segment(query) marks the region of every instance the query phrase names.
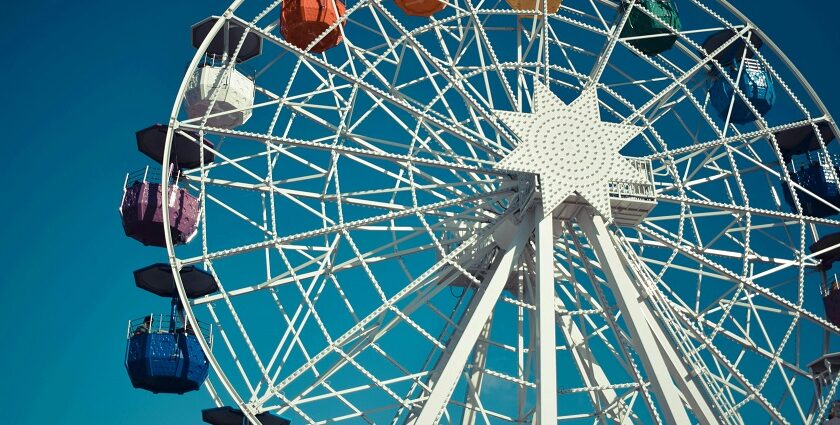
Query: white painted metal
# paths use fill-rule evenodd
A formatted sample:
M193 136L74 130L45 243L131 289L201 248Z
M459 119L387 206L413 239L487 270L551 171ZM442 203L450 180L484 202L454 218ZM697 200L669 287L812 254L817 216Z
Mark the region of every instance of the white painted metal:
M463 316L458 328L438 360L437 365L430 374L431 378L428 384L431 392L416 417L406 422L412 424L437 424L468 359L502 292L515 263L519 258L534 227L532 220L526 220L517 227L516 234L509 238L498 238L505 250L493 274L487 277L477 290L472 302ZM554 326L552 316L551 325ZM553 308L550 315L553 316Z
M596 254L601 265L601 269L604 273L623 315L628 319L624 322L630 333L635 352L641 360L663 412L666 422L670 424L688 424L689 420L678 389L671 377L665 360L659 350L645 348L657 346L657 341L646 320L639 296L610 237L609 232L602 217L585 211L578 215L576 221L583 231Z
M167 164L171 155L174 130L172 124L176 122L180 107L180 100L185 95L188 85L188 80L184 80L181 84L170 117L170 125L167 133L163 156ZM215 356L211 354L207 356L211 367L227 392L232 398L235 404L243 407L244 401L234 388ZM179 274L180 267L174 251L171 234L165 231L165 237L167 248L167 253L172 269L178 293L181 300L187 299L185 290ZM201 329L189 303L182 302L186 317L192 329L196 331L199 337L198 341L205 353L211 353L209 338L201 334ZM212 39L225 25L225 19L219 19L208 33L208 37L203 41L189 66L191 70L196 69L204 51L208 48ZM231 16L245 0L235 0L227 10L224 16ZM162 167L161 183L165 186L170 180L170 168ZM253 423L257 423L256 417L251 409L243 408L242 410L246 418ZM168 190L162 190L162 205L169 205ZM170 225L169 214L163 214L163 227L168 229ZM202 157L205 150L200 150ZM211 394L216 392L211 390Z
M530 113L495 111L499 117L521 141L511 153L495 165L497 169L508 170L540 175L543 210L546 215L552 214L567 198L576 193L608 220L612 221L607 182L612 179L639 185L649 184L648 179L617 152L642 130L638 127L609 123L601 121L597 94L595 89L585 90L572 104L566 105L543 84L534 80L534 111Z
M477 408L480 404L480 395L483 383L483 379L485 375L483 371L486 367L488 345L486 341L490 340L490 333L492 325L492 315L491 315L481 332L475 346L472 362L466 393L465 402L466 406L462 420L462 425L475 425L482 413Z
M536 277L537 341L537 419L536 424L541 425L557 424L557 382L555 304L554 257L553 251L554 245L553 218L551 214L543 215L542 209L535 209L537 226L535 234L536 256Z
M591 397L593 408L597 410L605 410L610 406L619 405L615 412L608 412L607 416L612 419L621 418L621 414L627 411L623 403L618 401L616 392L611 386L609 379L604 371L600 366L591 350L587 347L585 338L581 330L574 321L572 316L567 313L566 306L560 297L555 298L555 309L558 326L569 346L578 372L585 385L597 389ZM631 423L629 417L623 421L619 419L618 423Z
M523 19L503 6L467 0L456 2L430 21L406 20L389 2L348 2L346 15L336 25L346 41L323 55L305 53L276 34L281 1L235 3L210 33L189 68L172 113L166 155L170 155L173 128L201 132L215 143L215 163L181 173L180 182L200 194L203 206L199 236L189 247L167 246L172 266L202 265L220 281L222 291L185 305L189 321L200 315L214 320L221 341L212 352L205 335L200 338L216 375L208 385L215 403L239 405L254 425L256 412L271 411L301 423L640 423L687 423L686 405L700 423L816 423L837 390L838 380L820 375L821 394L814 395L808 362L831 351L839 329L811 310L810 270L819 263L806 247L817 238L840 227L840 220L802 215L802 199L820 196L809 190L796 190L789 209L777 188L804 189L792 179L774 140L778 131L833 122L812 89L774 44L726 2L689 0L679 6L705 18L702 25L687 20L672 52L646 57L617 36L628 16L614 13L617 1L566 0L557 14L536 10ZM742 126L727 125L710 113L704 88L707 71L720 67L713 55L753 32L768 44L754 56L770 73L793 115ZM226 19L263 38L263 56L249 61L258 69L235 90L217 89L215 77L235 76L237 65L223 58L214 72L199 67L204 49ZM711 55L701 55L700 41L724 27L736 34ZM586 241L570 220L593 205L599 214L591 225L580 219ZM636 159L628 162L617 153L627 143ZM809 342L815 331L828 342Z
M666 366L681 395L686 401L696 419L702 424L720 424L719 413L715 412L697 381L700 371L689 372L688 368L695 365L688 364L671 342L671 340L663 329L661 324L647 302L640 302L639 305ZM632 262L628 261L625 253L618 248L616 251L633 283L626 288L632 297L638 300L646 300L649 296L645 288L651 286L645 279L644 274L632 267ZM614 246L622 246L614 240ZM615 235L610 235L613 239Z

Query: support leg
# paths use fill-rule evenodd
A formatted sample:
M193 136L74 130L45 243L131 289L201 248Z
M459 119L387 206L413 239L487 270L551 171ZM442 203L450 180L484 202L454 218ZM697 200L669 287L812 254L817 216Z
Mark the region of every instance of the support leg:
M557 323L567 342L568 347L583 382L586 386L603 388L596 391L591 398L594 409L602 409L606 406L611 406L618 402L620 406L613 408L613 412L606 415L612 418L620 418L626 409L623 402L617 401L618 397L614 389L608 388L611 384L608 378L587 345L584 335L571 316L567 314L557 314ZM555 306L558 311L566 310L566 306L560 297L556 297ZM625 419L624 423L632 423L629 415Z
M611 239L604 221L600 216L584 211L577 216L577 221L594 251L619 306L625 323L636 347L635 351L641 360L665 420L669 424L686 424L691 423L679 395L679 390L672 380L661 352L657 348L657 342L648 324L636 290Z
M483 370L486 365L488 344L480 340L476 346L473 361L474 370L470 373L469 384L466 393L465 401L467 406L472 408L466 408L462 421L462 425L475 425L478 414L474 408L478 406L478 400L482 385L484 375ZM480 338L484 340L488 340L490 336L490 331L492 324L492 316L487 322L481 332Z
M690 374L682 358L670 341L662 327L661 323L648 303L640 303L662 356L666 361L668 369L676 384L692 410L699 423L704 425L720 423L706 397L694 378ZM632 273L633 277L637 284L633 287L638 295L636 299L642 299L646 291L643 289L646 277L638 268L633 269L632 264L628 258L622 257L623 263ZM648 285L653 285L648 281Z
M536 255L536 281L537 336L538 358L537 369L537 425L544 425L556 424L557 415L556 336L555 309L553 219L550 214L545 217L540 217L537 227L535 241L537 250ZM535 208L537 214L542 216L542 208Z
M408 419L406 423L420 425L437 424L472 351L502 292L515 263L519 259L533 227L523 222L505 247L505 252L493 273L482 282L467 310L459 322L459 330L453 335L430 377L429 386L432 390L418 414Z

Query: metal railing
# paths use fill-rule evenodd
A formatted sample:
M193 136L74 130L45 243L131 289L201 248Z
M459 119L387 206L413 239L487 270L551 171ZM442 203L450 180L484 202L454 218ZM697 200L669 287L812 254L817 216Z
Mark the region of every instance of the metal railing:
M123 194L121 204L119 211L122 215L122 203L124 203L126 195L130 187L139 182L144 183L160 184L161 181L162 171L159 167L145 166L147 167L126 173L123 188ZM170 197L170 207L174 207L177 200L176 194L178 190L186 189L180 180L180 173L174 172L171 181L170 190L172 195Z
M823 281L820 286L821 297L826 297L833 292L840 291L840 280L838 280L837 274L833 274L833 279L826 281L824 276Z
M146 167L126 173L124 188L127 188L137 182L160 183L161 179L162 171L160 167L145 166Z
M633 167L645 176L647 183L642 184L617 180L611 180L609 183L609 192L611 197L622 198L636 198L653 199L655 195L654 180L652 164L650 160L637 158L625 158L630 162Z
M124 184L124 188L127 188L137 182L144 182L160 184L161 182L162 171L160 167L154 166L146 166L146 167L126 173ZM173 186L182 187L180 179L180 173L173 168L171 174L170 184Z
M183 319L176 317L173 324L170 314L160 313L158 314L150 314L144 317L129 320L127 327L126 338L129 339L133 336L144 333L163 334L169 334L173 328L175 334L195 334L188 322L184 323ZM200 321L198 321L200 332L208 339L208 343L212 348L214 336L212 324Z
M821 171L821 176L816 179L823 179L826 184L831 185L836 185L837 181L837 175L840 174L840 155L821 152L808 152L804 154L793 156L789 161L787 166L789 171L797 182L804 185L813 184L818 184L818 181L813 181L815 175L813 171L813 167L819 167Z
M220 55L211 54L209 55L205 55L198 65L198 68L209 67L221 68L229 66L230 59ZM236 71L254 81L257 71L252 65L243 63L237 63L233 66ZM186 71L189 65L185 66L185 71Z

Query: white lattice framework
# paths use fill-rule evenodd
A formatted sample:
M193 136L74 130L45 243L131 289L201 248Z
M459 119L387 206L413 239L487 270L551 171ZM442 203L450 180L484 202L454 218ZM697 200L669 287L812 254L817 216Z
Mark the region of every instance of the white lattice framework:
M236 0L218 21L190 65L173 109L169 129L190 129L214 141L215 162L179 176L200 196L203 207L199 237L190 245L167 248L172 266L202 265L219 280L221 291L186 305L189 321L210 320L218 330L213 350L202 340L215 373L206 386L216 405L238 404L256 425L255 413L270 411L295 423L635 423L818 423L836 389L836 380L816 391L807 364L837 347L838 328L823 319L815 257L806 248L821 236L836 231L840 220L802 215L796 190L793 209L782 199L782 187L802 188L791 180L773 135L783 129L832 121L816 94L772 41L726 1L679 1L683 25L673 50L648 58L619 35L629 16L613 0L566 0L558 13L512 11L503 0L456 0L430 19L406 17L388 0L349 1L346 15L330 29L342 30L345 41L323 54L306 53L282 39L277 28L281 2ZM616 127L641 129L621 151L644 179L608 181L610 214L591 209L585 192L571 197L557 209L543 211L541 180L523 169L516 172L495 166L525 140L500 111L540 114L533 103L535 86L543 85L567 105L589 90L597 95L600 119ZM256 96L249 122L233 130L207 126L210 115L188 120L182 106L187 84L211 39L228 20L263 38L263 55L237 67L255 81ZM716 115L707 96L709 71L722 66L699 47L705 37L726 27L737 34L716 52L743 38L760 35L766 46L754 54L774 78L779 98L772 113L749 125L734 125ZM225 57L223 64L231 71L236 61Z

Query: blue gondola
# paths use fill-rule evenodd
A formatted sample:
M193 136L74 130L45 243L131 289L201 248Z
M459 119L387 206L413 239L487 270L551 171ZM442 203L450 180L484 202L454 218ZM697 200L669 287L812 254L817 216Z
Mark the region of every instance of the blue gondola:
M804 214L816 217L826 217L839 213L832 205L840 208L840 189L836 177L840 172L840 157L832 154L830 158L834 168L834 172L829 168L825 153L808 153L801 155L795 155L787 163L788 171L793 181L828 203L823 202L800 189L795 190ZM783 193L786 201L794 211L796 210L788 184L783 184Z
M132 386L156 393L166 393L181 394L198 389L207 377L209 363L192 329L187 325L178 328L177 308L181 305L177 299L173 299L168 324L163 315L156 316L157 320L150 316L130 323L125 364Z
M741 60L734 60L731 65L726 68L727 73L733 81L737 81L739 88L760 115L765 116L771 109L775 103L776 97L773 80L760 62L754 59L743 59L743 69L739 80L738 76ZM714 80L709 91L711 103L721 118L725 120L729 114L730 104L732 104L732 110L730 118L731 123L741 124L753 121L757 119L742 97L736 93L727 79L719 75Z

